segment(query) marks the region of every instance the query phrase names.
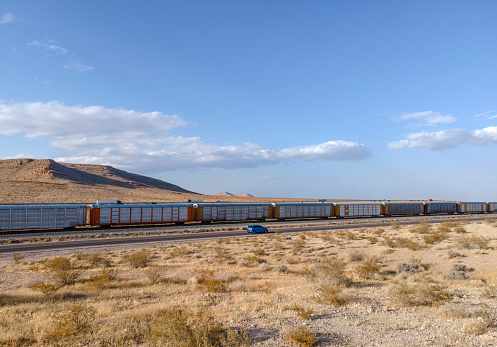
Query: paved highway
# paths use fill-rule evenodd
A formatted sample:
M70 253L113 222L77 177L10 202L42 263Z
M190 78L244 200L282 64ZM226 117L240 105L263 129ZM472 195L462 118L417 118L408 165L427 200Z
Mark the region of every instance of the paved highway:
M84 248L135 244L140 247L144 247L143 243L150 244L161 242L172 242L177 243L198 242L210 239L245 237L256 237L256 235L251 235L242 229L236 231L215 231L192 233L186 233L182 232L173 234L170 233L162 235L104 238L67 241L49 242L27 243L0 246L0 253L7 253L70 248ZM284 233L289 233L311 231L325 231L349 229L355 229L363 227L385 227L395 223L404 225L417 224L421 222L432 223L439 223L449 221L473 221L484 220L493 217L489 216L458 218L457 220L440 217L421 221L415 218L407 220L395 221L390 221L382 219L377 221L351 224L318 225L314 226L298 227L274 228Z

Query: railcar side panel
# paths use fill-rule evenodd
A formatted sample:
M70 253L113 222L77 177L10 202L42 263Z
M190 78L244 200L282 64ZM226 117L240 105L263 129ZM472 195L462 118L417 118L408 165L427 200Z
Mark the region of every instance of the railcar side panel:
M457 213L457 203L447 202L425 202L423 207L424 209L423 213L426 215L435 214L452 214Z
M195 210L195 217L197 221L232 221L255 220L262 220L270 218L270 204L230 204L216 203L214 204L197 204Z
M379 216L381 213L381 204L377 203L367 204L369 203L361 203L357 204L336 204L335 211L335 215L338 217L366 216Z
M487 203L483 202L458 202L457 205L459 214L460 213L482 213L487 212Z
M90 225L100 225L104 226L113 225L152 224L183 222L192 221L195 219L193 206L169 205L160 205L156 204L146 205L103 205L99 206L95 205L90 207Z
M487 212L492 213L493 213L497 212L497 202L488 202L487 205Z
M308 203L277 203L279 204L273 203L273 218L278 219L306 218L323 218L330 217L334 216L334 204L326 203L318 203L314 204Z
M423 213L423 207L422 203L382 203L384 209L382 214L387 215L419 215Z
M6 205L0 207L0 230L46 229L50 229L67 228L86 225L87 219L86 206L82 205Z

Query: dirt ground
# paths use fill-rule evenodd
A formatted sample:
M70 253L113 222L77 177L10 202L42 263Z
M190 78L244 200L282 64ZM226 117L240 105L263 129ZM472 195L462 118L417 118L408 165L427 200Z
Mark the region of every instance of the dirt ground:
M78 250L45 251L1 255L0 261L0 345L116 346L125 343L133 346L176 345L177 341L159 328L157 319L177 310L189 313L182 326L188 326L191 336L197 334L206 314L222 326L223 345L286 346L497 346L497 223L490 216L485 222L451 222L434 225L420 224L412 226L395 225L383 228L353 228L342 231L295 233L276 233L185 244L159 244L142 249L144 245ZM63 256L79 275L72 283L61 285L50 259ZM57 287L55 291L44 290L40 283Z

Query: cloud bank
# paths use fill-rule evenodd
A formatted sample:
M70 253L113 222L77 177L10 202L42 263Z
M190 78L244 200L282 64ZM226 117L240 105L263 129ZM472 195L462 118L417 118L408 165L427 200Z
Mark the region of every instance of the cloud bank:
M132 110L106 108L101 106L67 106L58 102L8 103L0 101L0 135L20 135L30 138L49 137L51 145L69 151L69 156L54 159L61 161L82 163L107 164L123 167L139 167L143 171L170 170L204 168L222 168L233 169L273 164L286 161L355 161L367 159L372 156L372 150L357 142L341 141L330 141L320 144L278 149L270 148L252 143L225 146L205 143L198 137L187 137L175 136L170 133L175 129L186 127L189 124L178 115L167 115L160 112L140 112Z
M469 131L462 129L457 129L443 130L435 132L420 132L404 135L405 139L403 140L393 142L388 144L388 149L395 150L405 148L412 148L419 147L435 151L441 151L451 149L464 144L475 146L487 146L493 144L497 144L497 126L492 126L477 130Z

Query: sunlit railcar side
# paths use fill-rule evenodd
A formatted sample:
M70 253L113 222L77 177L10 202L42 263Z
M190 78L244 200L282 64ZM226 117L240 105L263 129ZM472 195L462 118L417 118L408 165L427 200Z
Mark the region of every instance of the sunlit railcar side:
M72 227L85 226L87 223L86 205L64 204L45 205L39 204L31 204L27 205L0 205L0 230L49 229L71 228Z
M377 217L382 214L381 207L381 203L336 203L335 210L335 216L340 218L351 217Z
M272 214L271 205L267 203L194 203L195 211L195 220L202 222L231 221L260 220L272 219Z
M382 215L388 216L397 215L401 216L404 215L419 215L423 213L423 206L421 202L408 202L404 203L390 202L388 203L382 203Z
M286 219L317 218L326 218L335 216L335 203L318 202L312 203L303 202L301 203L272 203L272 214L274 219L282 220Z
M487 212L490 213L497 213L497 202L488 202L487 205Z
M472 214L475 213L483 213L487 212L488 208L487 205L489 205L485 202L458 202L457 205L457 212L465 214L466 213Z
M457 202L423 202L423 214L425 215L438 214L454 214L458 212Z
M111 204L89 205L90 213L89 224L93 226L131 225L138 224L151 224L180 223L194 221L194 209L192 204L184 204L172 203L158 204L153 203L149 204Z

